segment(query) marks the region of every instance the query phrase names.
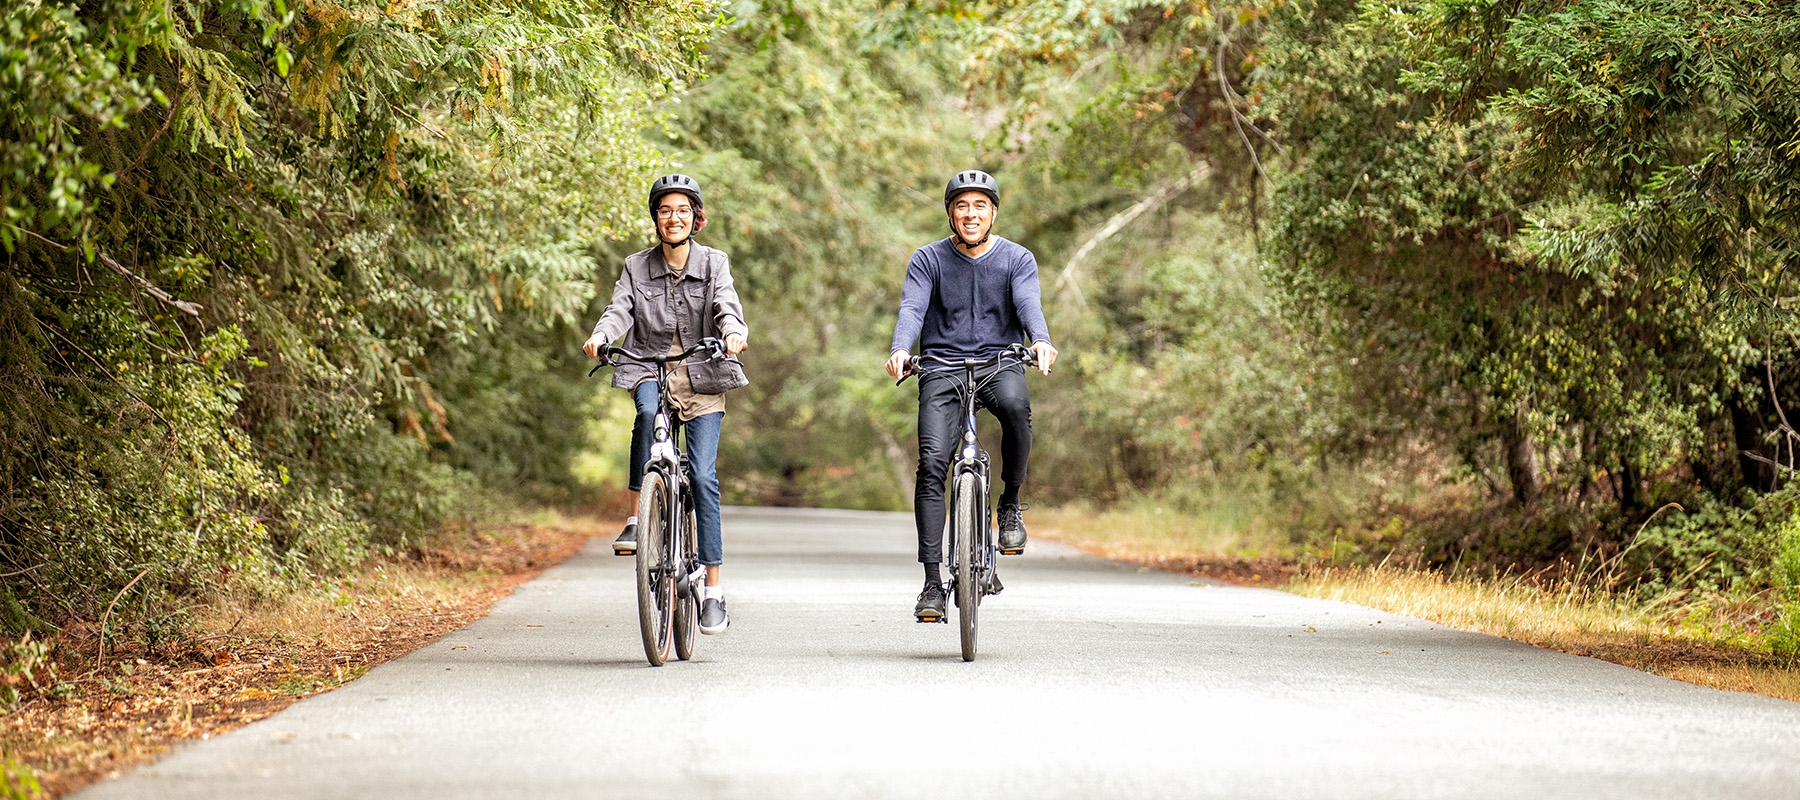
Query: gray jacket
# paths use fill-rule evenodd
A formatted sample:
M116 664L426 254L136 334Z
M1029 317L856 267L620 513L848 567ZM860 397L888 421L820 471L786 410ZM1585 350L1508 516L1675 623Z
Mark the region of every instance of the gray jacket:
M683 345L690 347L705 337L722 338L734 333L749 336L743 310L733 282L725 252L696 243L691 244L683 279L676 285L658 246L628 256L609 303L593 331L594 336L609 343L624 335L623 347L643 355L667 353L678 332ZM695 393L720 394L749 384L736 356L721 361L695 362L688 367L688 377ZM627 362L615 368L612 386L628 390L656 373L654 366Z

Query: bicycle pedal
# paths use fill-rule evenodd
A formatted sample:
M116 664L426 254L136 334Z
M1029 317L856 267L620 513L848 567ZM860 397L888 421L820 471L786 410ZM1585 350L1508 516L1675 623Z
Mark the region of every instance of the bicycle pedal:
M1016 549L1000 549L999 552L1004 555L1020 555L1024 552L1024 548L1018 548Z
M636 546L625 548L615 545L613 551L615 556L634 556L636 553Z
M921 623L947 623L947 617L940 615L920 615L916 617L916 622Z

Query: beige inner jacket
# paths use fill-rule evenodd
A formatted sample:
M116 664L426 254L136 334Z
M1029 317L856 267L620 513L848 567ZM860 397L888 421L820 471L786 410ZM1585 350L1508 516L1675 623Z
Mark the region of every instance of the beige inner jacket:
M689 366L683 364L670 371L667 388L680 418L686 422L707 414L725 412L725 396L721 394L702 394L694 391L688 373ZM685 264L679 268L670 265L671 281L672 286L680 287L685 279ZM668 353L673 356L686 348L678 332Z

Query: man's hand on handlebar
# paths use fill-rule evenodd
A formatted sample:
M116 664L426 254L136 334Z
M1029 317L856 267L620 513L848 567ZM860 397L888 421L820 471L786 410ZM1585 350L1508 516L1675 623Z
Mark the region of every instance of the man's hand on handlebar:
M1059 352L1049 342L1040 340L1033 343L1030 348L1035 357L1036 366L1042 374L1047 375L1051 372L1051 367L1057 358Z
M749 347L746 335L734 333L726 336L724 340L725 352L728 355L736 355Z
M911 355L905 350L895 350L886 363L886 370L890 377L896 380L902 380L908 373L908 362Z
M595 337L589 339L582 347L583 352L591 359L599 359L601 356L601 349L608 343L603 340Z

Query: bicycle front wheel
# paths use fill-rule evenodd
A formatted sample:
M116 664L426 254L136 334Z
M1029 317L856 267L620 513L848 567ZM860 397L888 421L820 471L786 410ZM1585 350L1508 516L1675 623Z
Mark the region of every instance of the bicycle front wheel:
M982 596L978 563L978 544L982 538L982 528L985 523L985 504L978 494L978 478L973 472L958 474L955 485L955 524L953 532L956 562L954 571L956 586L956 599L959 609L962 659L966 662L975 660L977 647L979 605Z
M652 471L644 476L638 507L639 527L636 570L640 625L646 657L651 666L661 666L670 656L674 637L676 557L671 534L674 524L671 518L671 487L665 475Z
M680 660L689 660L693 654L698 628L698 612L703 592L704 578L696 581L688 581L688 595L677 599L678 603L674 611L675 639L674 646L676 657ZM695 513L689 497L680 534L672 538L680 543L677 551L680 555L675 561L684 572L698 562L689 557L695 552L697 532Z

